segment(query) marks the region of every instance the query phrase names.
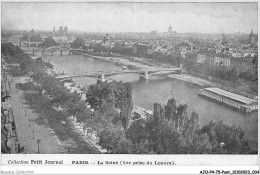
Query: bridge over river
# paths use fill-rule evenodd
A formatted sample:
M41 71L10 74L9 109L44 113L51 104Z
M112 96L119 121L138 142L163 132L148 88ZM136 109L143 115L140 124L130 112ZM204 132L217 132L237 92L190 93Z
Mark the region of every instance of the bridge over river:
M44 53L48 52L52 54L52 57L55 52L59 52L61 56L62 54L63 56L63 52L67 52L70 55L72 52L77 51L82 51L82 49L65 48L50 47L49 48L43 49L38 48L36 49L24 50L25 53L31 52L33 55L38 52L39 52L43 53L41 54L44 55Z
M150 76L157 75L169 74L178 73L183 73L183 69L181 68L172 68L170 69L160 69L142 70L130 71L126 70L110 72L99 71L93 72L82 73L72 74L68 74L58 75L56 78L63 80L66 79L78 77L92 77L97 78L104 82L107 78L115 75L124 74L139 74L141 78L148 79L149 79Z

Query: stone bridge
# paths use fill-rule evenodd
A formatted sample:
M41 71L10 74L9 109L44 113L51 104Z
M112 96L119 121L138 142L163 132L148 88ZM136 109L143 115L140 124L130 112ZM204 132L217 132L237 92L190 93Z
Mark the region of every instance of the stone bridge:
M22 41L8 41L15 45L19 46L20 47L24 46L29 47L33 46L37 47L44 42L38 41L26 41L20 40Z
M34 41L18 40L10 40L6 42L9 42L17 46L22 47L22 46L25 47L33 47L31 46L35 47L39 47L43 42L44 41ZM69 42L68 41L64 42L58 42L59 44L64 46L68 48L69 47L71 47L71 43L73 42Z
M57 48L49 47L51 48L43 49L36 49L28 50L24 51L25 53L32 52L33 56L36 52L41 52L44 56L44 53L49 52L53 55L55 52L59 52L61 56L62 54L63 56L63 52L68 52L69 54L70 55L71 55L73 51L82 51L82 49L78 49L66 48Z

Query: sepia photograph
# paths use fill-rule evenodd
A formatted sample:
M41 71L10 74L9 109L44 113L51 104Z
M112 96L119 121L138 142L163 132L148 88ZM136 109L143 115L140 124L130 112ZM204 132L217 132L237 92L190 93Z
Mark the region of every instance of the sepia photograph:
M154 155L230 155L258 155L258 1L246 2L54 2L1 2L1 155L53 155L58 154L89 155L93 157L98 154L149 156ZM41 162L45 164L63 164L62 160L57 159ZM11 159L7 164L27 164ZM174 165L174 162L156 162L160 165ZM103 164L117 164L116 161L108 161ZM36 162L30 158L29 164L41 164Z

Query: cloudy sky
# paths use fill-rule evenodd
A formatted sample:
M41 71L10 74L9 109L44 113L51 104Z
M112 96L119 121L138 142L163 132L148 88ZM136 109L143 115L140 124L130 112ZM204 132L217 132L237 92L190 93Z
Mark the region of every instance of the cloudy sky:
M52 30L54 25L57 29L59 25L67 25L69 30L75 30L89 32L148 32L155 29L161 32L167 31L169 25L172 25L173 29L180 33L190 32L211 33L223 33L244 32L249 33L253 29L256 33L258 29L257 9L258 11L257 3L170 3L6 3L2 2L1 11L1 19L2 29L13 29L28 30L32 29L39 30Z

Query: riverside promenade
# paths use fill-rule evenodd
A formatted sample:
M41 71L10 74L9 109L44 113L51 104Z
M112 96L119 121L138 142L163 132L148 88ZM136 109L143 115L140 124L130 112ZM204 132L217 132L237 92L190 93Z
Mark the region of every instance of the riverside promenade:
M26 94L31 94L38 93L38 91L27 91L21 90L16 86L19 84L26 84L30 81L29 77L8 77L9 80L11 80L11 90L9 102L10 106L9 105L11 116L15 122L16 130L16 143L21 145L20 146L23 150L22 154L55 154L74 153L91 154L95 154L106 153L106 151L96 144L96 138L89 135L90 134L85 135L78 126L75 122L69 119L64 119L54 125L58 127L54 127L50 122L54 123L53 122L53 118L58 117L53 113L39 113L34 108L40 104L30 102L26 102L25 98ZM62 128L60 123L64 123ZM60 135L62 131L63 136Z
M44 122L39 120L38 114L33 111L26 103L23 97L24 92L16 88L16 84L25 82L22 78L16 78L8 77L12 80L11 87L11 97L10 99L12 107L13 115L16 125L16 130L18 142L20 143L20 147L24 147L24 153L35 154L39 153L42 154L56 154L61 153L61 150L59 144L56 139L54 135L51 133L49 129L44 126ZM42 122L42 124L39 124L39 121Z

